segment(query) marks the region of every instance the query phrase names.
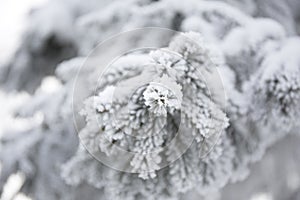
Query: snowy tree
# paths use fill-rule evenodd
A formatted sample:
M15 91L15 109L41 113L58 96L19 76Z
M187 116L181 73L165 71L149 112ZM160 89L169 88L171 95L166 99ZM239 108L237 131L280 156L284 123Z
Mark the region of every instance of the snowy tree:
M290 37L295 31L296 23L289 10L294 3L284 4L275 1L284 11L281 16L271 14L273 3L251 2L246 7L254 18L223 2L187 0L185 4L175 0L147 1L128 0L87 4L84 8L79 1L49 3L58 6L58 11L55 6L40 10L37 15L46 17L30 28L28 45L23 45L13 64L2 73L6 77L25 77L7 81L5 87L16 89L25 89L34 93L15 113L17 118L29 119L38 113L43 118L32 127L22 131L12 131L2 137L0 158L2 165L0 184L2 189L11 173L22 172L25 176L25 182L20 190L35 199L124 199L128 200L149 199L178 199L191 198L193 193L205 199L219 199L218 193L226 184L244 180L250 172L248 167L261 159L268 148L295 130L299 116L300 59L297 54L300 41L298 37ZM161 47L154 50L142 50L123 55L112 63L99 81L99 72L104 66L96 66L86 61L89 52L101 41L118 32L149 26L168 28L186 33L167 31L162 34L151 34L150 43ZM39 83L45 76L54 74L58 87L53 93L45 93ZM63 8L64 3L69 6L68 12L62 11L64 22L52 25L47 20ZM133 33L127 42L143 44L149 44L149 39ZM223 88L215 88L214 70L218 71ZM63 52L55 52L53 58L51 51L57 49L57 44ZM34 52L41 53L44 47L47 53L36 57ZM240 8L236 1L229 2ZM78 96L74 95L74 90L79 90ZM35 75L37 68L41 73ZM257 18L260 16L274 19ZM38 45L35 52L32 47ZM73 31L66 32L66 27ZM34 77L34 81L27 82ZM290 23L281 25L286 21Z

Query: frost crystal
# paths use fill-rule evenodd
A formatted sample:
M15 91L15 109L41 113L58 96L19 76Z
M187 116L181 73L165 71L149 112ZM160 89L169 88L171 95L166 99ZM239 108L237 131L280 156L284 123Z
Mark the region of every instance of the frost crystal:
M149 107L151 111L158 115L162 115L165 116L167 115L167 111L174 112L173 110L175 109L179 109L181 104L182 96L181 91L181 87L175 83L170 82L173 81L166 76L163 76L159 82L153 82L148 85L143 94L145 101L145 105ZM179 92L179 97L176 96L173 91L177 91L178 94ZM168 88L166 87L170 87L170 89Z

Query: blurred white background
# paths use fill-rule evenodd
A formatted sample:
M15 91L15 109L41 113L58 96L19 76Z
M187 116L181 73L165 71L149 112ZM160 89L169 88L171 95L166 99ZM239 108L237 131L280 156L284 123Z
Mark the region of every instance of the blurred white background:
M41 5L48 0L1 0L0 13L0 64L6 61L12 54L15 50L19 43L21 38L22 32L27 23L26 17L31 10Z
M0 66L7 62L13 55L21 40L22 34L28 22L27 17L31 10L38 7L48 0L1 0L0 13ZM8 113L13 109L11 105L16 105L15 102L20 100L23 98L17 98L17 100L13 94L11 98L7 99L8 96L4 95L2 91L0 91L0 101L3 108L0 115L0 118L2 122L0 126L0 138L2 131L7 125L11 123L12 118L8 117ZM12 197L16 190L21 186L22 182L22 174L17 174L12 176L9 181L5 188L5 191L0 200L6 200L10 199L19 200L27 200L28 198L23 195L19 195Z

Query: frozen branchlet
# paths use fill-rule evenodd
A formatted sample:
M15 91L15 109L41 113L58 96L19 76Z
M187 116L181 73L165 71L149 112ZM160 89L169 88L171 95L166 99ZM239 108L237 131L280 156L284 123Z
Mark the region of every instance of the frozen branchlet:
M140 63L144 67L141 73L131 77L118 77L118 87L108 84L99 86L99 93L86 101L86 106L82 113L86 116L87 123L79 135L91 153L103 152L110 156L116 155L119 147L135 154L129 159L131 171L139 173L135 179L141 178L146 184L157 181L167 182L172 189L170 193L176 196L176 192L185 192L194 188L198 185L203 185L202 195L211 188L220 188L228 181L232 166L225 164L223 160L218 158L227 155L225 161L230 162L234 154L231 148L225 148L224 143L218 141L225 132L228 122L226 115L216 103L208 96L209 92L202 77L197 75L209 70L215 67L212 62L208 62L210 50L200 43L192 44L193 39L201 37L195 33L189 33L175 37L169 48L166 48L151 52L148 59ZM182 170L186 168L192 168L182 174L182 180L175 181L177 175L176 170ZM178 158L182 154L181 158L173 164L162 169L163 163L167 161L172 162ZM152 77L151 82L141 83L136 81L148 77ZM121 63L115 64L113 68L122 67ZM185 154L185 148L191 145L190 149ZM179 190L179 182L183 181L180 185L185 186ZM221 174L211 175L216 172ZM118 95L122 90L122 96ZM130 196L124 196L125 200ZM222 175L222 171L227 174ZM157 186L152 189L157 190ZM189 37L191 41L187 42ZM138 88L134 90L130 88Z
M299 45L300 43L298 38L292 38L282 43L284 44L275 52L264 59L260 70L255 74L248 87L252 87L253 91L252 98L252 102L255 102L252 107L253 113L255 114L254 118L258 121L262 121L266 123L275 123L274 126L279 122L279 128L283 131L289 132L292 127L295 126L295 122L299 120L300 114L299 110L300 106L300 79L299 75L300 73L300 59L295 55L299 50Z

